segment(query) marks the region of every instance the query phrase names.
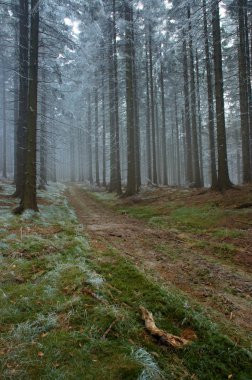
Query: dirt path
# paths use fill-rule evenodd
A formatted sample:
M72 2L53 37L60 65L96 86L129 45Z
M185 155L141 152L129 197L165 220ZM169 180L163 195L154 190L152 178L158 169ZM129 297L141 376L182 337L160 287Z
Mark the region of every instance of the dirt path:
M201 255L186 245L184 241L180 239L176 233L157 229L127 215L119 215L95 199L82 189L77 186L71 186L68 191L67 195L71 205L75 210L79 220L87 230L91 245L94 249L105 250L111 247L117 249L119 253L132 261L142 270L146 271L164 284L172 284L188 294L204 305L217 310L222 313L223 317L232 322L235 327L240 327L248 331L252 332L252 275L239 268L222 263L216 259ZM161 247L165 247L163 253Z

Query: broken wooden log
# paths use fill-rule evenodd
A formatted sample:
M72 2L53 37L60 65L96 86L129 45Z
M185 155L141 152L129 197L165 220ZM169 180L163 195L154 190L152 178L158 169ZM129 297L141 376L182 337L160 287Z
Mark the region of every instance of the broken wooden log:
M144 320L147 331L153 336L159 339L162 343L167 345L170 346L170 345L176 349L181 348L191 343L191 341L181 337L173 335L163 330L158 328L155 323L153 316L154 315L142 306L140 306L140 308L142 315L142 319Z

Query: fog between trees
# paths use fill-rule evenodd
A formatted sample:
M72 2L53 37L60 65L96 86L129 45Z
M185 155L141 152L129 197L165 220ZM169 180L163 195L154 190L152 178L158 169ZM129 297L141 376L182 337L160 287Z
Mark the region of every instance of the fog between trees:
M252 173L252 108L251 85L252 51L252 6L247 0L220 1L117 0L97 1L8 0L0 2L1 46L0 60L1 80L0 132L1 142L0 173L3 178L14 179L16 186L15 196L21 197L18 213L27 208L37 210L36 187L45 188L48 181L88 182L120 194L133 195L145 184L193 187L211 186L222 191L233 185L250 182Z

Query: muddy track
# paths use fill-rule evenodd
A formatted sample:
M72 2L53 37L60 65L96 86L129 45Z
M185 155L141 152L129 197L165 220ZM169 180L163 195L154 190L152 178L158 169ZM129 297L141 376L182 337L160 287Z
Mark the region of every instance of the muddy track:
M122 255L133 262L142 270L146 271L165 285L174 285L191 296L202 304L217 310L236 327L252 332L252 275L239 268L222 263L215 258L208 257L200 254L189 247L173 232L160 230L127 215L120 215L93 198L90 194L76 185L69 188L67 195L70 204L75 210L79 221L84 227L89 237L92 248L101 250L105 250L109 247L113 247ZM158 247L166 247L164 252Z

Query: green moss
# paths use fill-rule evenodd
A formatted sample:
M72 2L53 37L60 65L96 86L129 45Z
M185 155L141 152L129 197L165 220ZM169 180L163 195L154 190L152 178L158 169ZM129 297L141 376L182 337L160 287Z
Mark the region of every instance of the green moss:
M213 208L206 206L204 207L181 207L171 212L170 217L179 227L183 229L196 230L204 230L211 227L215 226L220 219L223 215L223 211L217 208Z
M245 236L245 232L241 230L232 229L224 228L226 229L221 229L215 230L211 232L212 236L219 238L226 238L228 237L233 238L237 238L244 237Z
M2 257L0 272L2 284L0 293L1 365L1 379L86 379L131 380L143 378L157 379L161 377L169 379L190 379L194 376L199 379L226 379L230 373L238 380L249 379L252 370L250 354L221 334L220 329L207 318L203 309L190 303L188 299L173 287L165 290L123 258L116 251L92 252L63 196L55 190L55 194L47 197L55 203L49 206L43 206L43 213L32 220L13 219L13 226L25 227L40 226L59 226L62 231L52 236L30 235L18 242L9 239L8 248L10 254ZM198 340L179 352L160 344L146 332L139 310L141 304L153 312L157 325L174 334L179 334L188 326L198 334ZM133 207L131 213L156 225L162 225L162 210L148 207ZM5 239L8 233L2 226L0 221L1 233ZM23 249L23 255L15 256L14 251ZM185 214L176 217L181 219L185 218ZM164 245L159 248L165 250Z

